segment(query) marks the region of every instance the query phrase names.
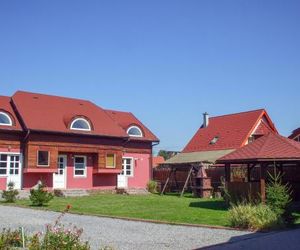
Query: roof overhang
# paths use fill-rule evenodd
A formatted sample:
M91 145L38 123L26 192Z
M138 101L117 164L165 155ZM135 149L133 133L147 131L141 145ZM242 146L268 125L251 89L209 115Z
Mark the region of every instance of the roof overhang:
M217 160L216 164L237 164L252 163L269 162L300 162L300 158L251 158L247 159L241 159L223 160Z

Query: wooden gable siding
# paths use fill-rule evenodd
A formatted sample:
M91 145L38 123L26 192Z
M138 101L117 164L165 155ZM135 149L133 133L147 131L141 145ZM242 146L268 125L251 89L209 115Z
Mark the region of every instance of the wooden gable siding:
M59 154L87 154L92 155L93 159L93 165L94 169L101 169L106 168L106 154L116 154L116 168L121 170L122 166L122 155L123 149L122 145L123 141L119 139L112 139L110 145L108 139L80 137L59 136L55 135L37 134L31 134L26 146L26 162L25 167L32 168L41 168L37 166L37 150L45 150L50 152L50 168L57 168L57 159Z
M20 149L21 142L21 138L22 138L21 134L15 133L13 133L13 134L2 131L0 133L0 148L8 148L10 147L12 149Z

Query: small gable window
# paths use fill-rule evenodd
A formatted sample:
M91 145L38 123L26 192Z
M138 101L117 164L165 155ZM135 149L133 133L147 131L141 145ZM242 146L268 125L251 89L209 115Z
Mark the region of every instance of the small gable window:
M0 112L0 125L11 126L12 126L12 120L9 115L3 112Z
M127 133L129 136L134 137L143 137L143 134L140 128L136 126L132 126L128 128Z
M74 120L71 124L70 129L74 130L78 130L91 131L91 126L90 124L86 119L82 118L78 118Z

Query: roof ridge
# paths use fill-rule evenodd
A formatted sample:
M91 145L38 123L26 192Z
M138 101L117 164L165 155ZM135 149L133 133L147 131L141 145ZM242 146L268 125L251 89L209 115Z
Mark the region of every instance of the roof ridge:
M95 103L91 101L86 99L78 98L68 97L59 95L51 94L47 94L34 92L19 90L17 91L16 91L12 97L15 95L19 93L28 94L37 95L41 96L52 97L66 99L80 101L89 102L95 104Z
M228 114L216 116L211 117L211 119L214 118L218 118L228 116L243 114L257 112L257 111L261 111L262 112L266 110L263 108L260 109L252 110L239 112L235 113Z
M278 136L279 139L293 147L294 149L299 150L300 150L300 145L299 148L292 142L296 142L297 144L297 142L293 140L283 136L279 135Z
M258 152L258 157L262 151L263 153L264 148L265 148L267 143L270 139L270 134L274 134L272 133L270 133L266 135L261 137L262 142L265 137L266 139L263 144L262 147L261 146ZM256 140L257 142L260 138ZM252 144L247 144L250 145Z
M114 112L123 113L132 114L132 112L128 111L124 111L109 109L103 109L106 111L110 112Z

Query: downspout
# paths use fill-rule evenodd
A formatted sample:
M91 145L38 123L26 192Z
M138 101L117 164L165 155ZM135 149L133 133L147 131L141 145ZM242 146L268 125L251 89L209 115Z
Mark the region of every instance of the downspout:
M158 144L159 146L159 142L155 142L153 143L152 144L151 151L150 166L150 179L153 180L153 147L157 146Z
M22 169L24 172L25 162L25 154L26 156L25 146L26 142L29 137L31 131L29 130L27 130L27 132L25 136L22 141L22 155L23 153L22 158L23 158L22 161Z

